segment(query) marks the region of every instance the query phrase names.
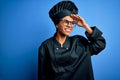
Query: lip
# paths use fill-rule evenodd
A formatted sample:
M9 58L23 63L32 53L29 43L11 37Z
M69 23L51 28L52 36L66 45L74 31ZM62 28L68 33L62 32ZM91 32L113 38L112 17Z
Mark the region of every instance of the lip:
M72 29L68 28L65 28L65 32L69 33L73 30Z

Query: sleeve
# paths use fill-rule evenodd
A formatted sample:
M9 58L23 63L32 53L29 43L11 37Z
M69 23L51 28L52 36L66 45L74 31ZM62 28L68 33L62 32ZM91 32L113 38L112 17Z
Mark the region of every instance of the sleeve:
M38 80L45 80L45 70L44 72L45 68L45 45L43 44L39 47L38 54Z
M91 27L93 31L93 33L92 34L88 34L86 31L85 33L89 41L89 50L91 53L91 55L96 55L104 49L106 45L106 42L103 36L102 37L102 32L95 26L93 27Z

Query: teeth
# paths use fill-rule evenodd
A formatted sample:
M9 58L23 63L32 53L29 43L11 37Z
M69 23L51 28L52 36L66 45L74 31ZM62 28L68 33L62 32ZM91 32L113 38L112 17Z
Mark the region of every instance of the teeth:
M70 29L66 29L66 31L72 31Z

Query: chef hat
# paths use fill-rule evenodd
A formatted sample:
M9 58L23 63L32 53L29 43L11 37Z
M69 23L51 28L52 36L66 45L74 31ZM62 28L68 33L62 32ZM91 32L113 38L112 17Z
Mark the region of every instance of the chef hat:
M63 0L65 1L62 1L58 3L51 8L49 12L49 17L51 18L55 25L59 23L60 19L66 16L69 16L71 14L78 14L78 9L75 4L71 1L67 0L68 1Z

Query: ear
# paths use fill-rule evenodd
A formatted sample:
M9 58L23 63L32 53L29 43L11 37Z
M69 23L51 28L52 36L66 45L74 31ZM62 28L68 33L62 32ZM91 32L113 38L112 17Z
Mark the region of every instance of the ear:
M58 28L57 24L56 27L57 28Z

